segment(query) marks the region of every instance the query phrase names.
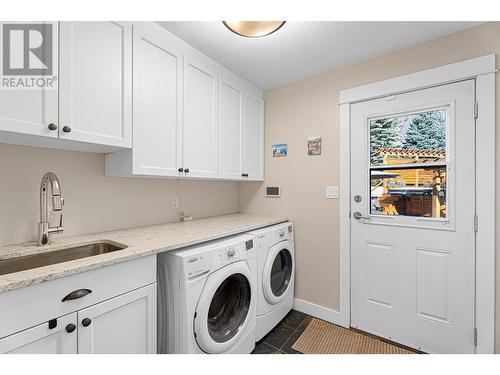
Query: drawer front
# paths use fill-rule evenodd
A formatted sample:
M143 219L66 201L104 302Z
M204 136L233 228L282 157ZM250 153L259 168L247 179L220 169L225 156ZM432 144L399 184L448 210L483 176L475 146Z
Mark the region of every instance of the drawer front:
M136 259L62 278L47 282L34 285L0 294L0 338L20 331L47 321L87 307L149 284L156 282L156 255ZM83 292L74 294L84 296L74 299L68 299L63 302L63 298L73 292L82 289L89 289L90 293Z

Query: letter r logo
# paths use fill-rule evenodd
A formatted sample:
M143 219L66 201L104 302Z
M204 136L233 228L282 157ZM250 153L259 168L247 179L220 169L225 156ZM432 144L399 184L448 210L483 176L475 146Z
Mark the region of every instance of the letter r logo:
M53 66L52 43L52 24L3 24L3 75L52 75Z

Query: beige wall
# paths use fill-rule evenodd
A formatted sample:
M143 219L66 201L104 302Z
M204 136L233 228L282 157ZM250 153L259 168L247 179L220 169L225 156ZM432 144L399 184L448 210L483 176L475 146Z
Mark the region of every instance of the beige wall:
M287 215L296 223L296 297L336 310L339 309L339 201L325 199L325 186L339 184L339 120L338 99L340 90L492 53L500 54L500 22L486 24L461 32L388 54L335 71L270 90L265 93L266 149L266 184L250 183L240 185L240 211ZM307 157L306 140L308 136L322 134L322 156ZM285 158L272 158L270 153L271 143L289 143L289 156ZM264 185L276 185L282 188L281 199L264 198ZM500 217L500 152L497 157L497 217ZM496 347L500 351L500 303L497 302ZM497 277L497 300L500 301L500 277ZM497 117L500 112L500 95L497 95ZM500 231L500 219L497 223L497 245ZM500 143L500 131L497 129L497 150ZM497 259L497 274L500 269L500 255ZM500 81L497 74L497 88Z
M190 213L197 218L238 212L238 183L228 182L183 181L161 179L131 178L113 178L104 176L104 155L43 149L8 145L0 145L0 245L36 240L39 217L39 192L40 180L45 172L52 171L59 177L65 202L64 211L64 236L137 226L177 221L181 210ZM171 208L171 196L179 196L183 209L175 210Z

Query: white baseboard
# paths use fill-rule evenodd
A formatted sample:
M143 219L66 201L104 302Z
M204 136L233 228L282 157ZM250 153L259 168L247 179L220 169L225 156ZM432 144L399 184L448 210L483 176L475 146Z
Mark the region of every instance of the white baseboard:
M310 302L295 298L294 301L294 309L312 316L329 322L335 324L348 328L348 323L346 326L345 320L341 316L340 312Z

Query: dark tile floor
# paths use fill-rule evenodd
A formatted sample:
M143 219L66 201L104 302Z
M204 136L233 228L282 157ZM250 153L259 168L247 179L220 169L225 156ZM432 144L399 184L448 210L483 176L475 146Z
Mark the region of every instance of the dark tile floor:
M253 354L303 354L292 349L292 345L296 342L313 318L308 315L295 310L292 310L275 328L256 344Z
M313 317L293 309L276 327L261 340L257 342L252 354L304 354L291 348L293 345L299 338L311 321ZM403 348L409 350L415 351L415 353L421 353L405 346L393 342L365 332L353 329L356 332Z

